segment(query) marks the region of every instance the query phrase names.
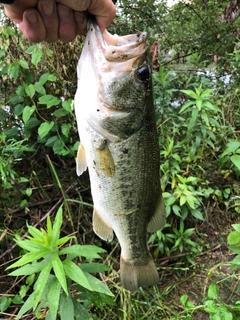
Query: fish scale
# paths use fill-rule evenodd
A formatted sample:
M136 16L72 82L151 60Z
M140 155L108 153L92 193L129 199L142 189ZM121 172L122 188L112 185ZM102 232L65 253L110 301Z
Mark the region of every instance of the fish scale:
M93 218L93 230L101 238L107 241L112 241L115 232L121 247L120 270L121 282L124 288L132 292L136 291L140 286L150 286L159 283L159 276L150 253L147 247L147 231L153 232L163 227L165 223L165 211L160 186L159 169L160 165L158 139L154 115L150 71L146 48L146 33L141 33L120 37L116 35L112 35L106 31L102 34L94 21L90 21L84 47L78 65L78 87L75 98L75 109L80 139L80 145L77 156L77 174L81 175L88 167L89 172L92 196L94 205Z

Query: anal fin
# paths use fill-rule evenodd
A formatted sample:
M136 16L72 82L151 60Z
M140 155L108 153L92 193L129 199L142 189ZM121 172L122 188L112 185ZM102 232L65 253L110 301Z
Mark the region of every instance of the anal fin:
M163 199L162 194L160 194L158 200L156 208L153 216L148 224L147 229L148 232L155 232L162 228L163 228L166 222L166 216L165 207Z
M80 143L77 154L76 163L76 171L78 176L80 176L87 168L87 164L85 152L83 145Z
M93 216L93 229L96 234L102 239L109 242L112 241L113 237L114 237L113 230L100 216L96 209L94 207Z

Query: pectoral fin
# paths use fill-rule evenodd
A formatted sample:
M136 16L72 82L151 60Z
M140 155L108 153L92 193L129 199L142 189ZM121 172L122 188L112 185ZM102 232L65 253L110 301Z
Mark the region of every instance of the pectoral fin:
M96 148L95 149L95 154L96 170L104 174L109 177L110 177L114 176L115 172L115 167L114 160L106 142L104 142L100 147Z
M96 234L102 239L109 242L113 239L114 235L113 233L113 229L107 224L105 222L100 216L96 209L94 207L93 216L93 229Z
M87 164L85 152L83 145L80 143L77 154L76 163L76 171L78 176L80 176L87 168Z
M162 195L160 195L158 201L155 212L153 216L148 224L147 229L148 232L155 232L162 228L165 224L166 220L166 215L165 208Z

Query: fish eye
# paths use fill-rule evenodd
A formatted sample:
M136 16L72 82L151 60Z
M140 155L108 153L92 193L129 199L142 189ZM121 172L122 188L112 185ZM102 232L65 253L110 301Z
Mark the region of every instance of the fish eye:
M144 82L148 81L150 76L150 74L149 70L147 66L140 66L137 71L136 74L139 81Z

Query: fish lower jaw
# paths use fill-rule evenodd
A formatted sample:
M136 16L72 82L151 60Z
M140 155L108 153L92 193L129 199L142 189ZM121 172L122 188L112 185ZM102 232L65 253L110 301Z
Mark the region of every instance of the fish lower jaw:
M139 261L128 260L126 261L121 255L120 264L120 271L121 283L123 287L131 292L137 291L140 287L144 287L156 285L159 283L159 276L155 265L153 260L151 256L149 256L149 259L141 264Z

